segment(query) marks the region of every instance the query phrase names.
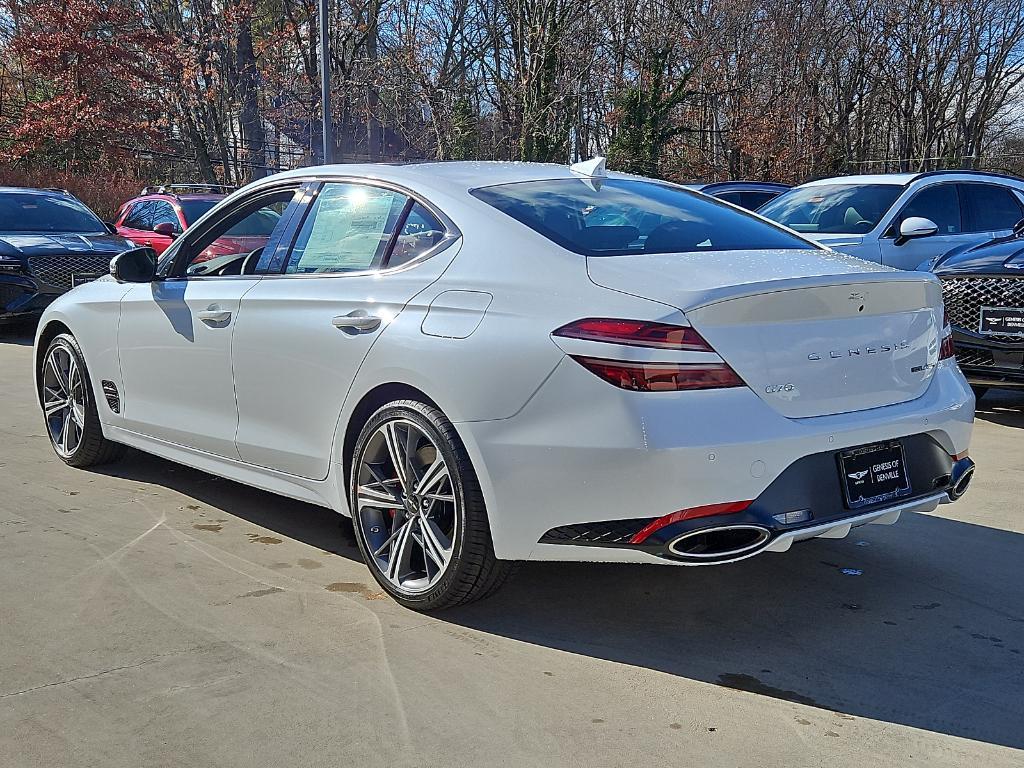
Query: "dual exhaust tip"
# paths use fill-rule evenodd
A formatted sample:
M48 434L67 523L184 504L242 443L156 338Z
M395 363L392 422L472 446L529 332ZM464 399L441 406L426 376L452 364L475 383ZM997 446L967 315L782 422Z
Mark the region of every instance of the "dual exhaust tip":
M767 544L771 535L768 529L757 525L745 524L737 524L688 532L671 541L668 546L669 551L678 557L685 560L710 564L716 562L737 559L754 552Z
M950 501L954 501L965 495L973 478L975 468L975 464L968 456L955 462L950 474L950 483L946 493Z
M754 553L768 544L772 533L765 527L749 524L738 524L694 531L683 534L671 541L668 546L670 552L681 559L696 563L712 563L740 559ZM975 464L970 458L966 457L954 463L951 470L947 494L950 501L954 501L962 497L967 491L973 478Z

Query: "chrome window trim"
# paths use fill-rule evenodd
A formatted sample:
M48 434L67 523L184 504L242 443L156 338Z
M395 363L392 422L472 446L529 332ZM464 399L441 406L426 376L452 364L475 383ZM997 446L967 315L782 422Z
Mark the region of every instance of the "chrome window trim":
M434 215L445 229L445 234L439 242L425 252L403 264L391 267L342 272L308 273L288 273L283 271L279 273L263 274L262 277L274 279L283 278L338 278L377 275L385 276L403 271L414 267L445 250L462 237L462 233L450 218L434 204L418 193L394 182L350 175L316 174L308 177L302 177L305 184L312 181L321 185L329 183L356 184L377 187L399 193L421 205ZM295 223L292 241L289 247L289 253L312 208L312 200L307 206L304 217ZM317 195L321 192L318 186Z
M388 276L417 266L447 249L464 235L448 215L420 194L402 185L389 181L356 176L318 173L307 176L297 176L284 179L273 179L245 191L245 195L232 200L231 210L239 204L244 205L250 198L271 192L277 187L287 188L295 185L298 191L310 183L347 183L378 187L397 192L420 204L436 217L445 229L445 234L437 244L415 258L394 267L344 272L320 273L266 273L251 275L196 276L178 275L163 277L167 281L192 280L257 279L293 279L362 277L370 275ZM289 253L310 209L312 201L307 201L304 215L301 220L288 225L292 230L292 240L288 247ZM178 246L176 250L181 250L182 246Z

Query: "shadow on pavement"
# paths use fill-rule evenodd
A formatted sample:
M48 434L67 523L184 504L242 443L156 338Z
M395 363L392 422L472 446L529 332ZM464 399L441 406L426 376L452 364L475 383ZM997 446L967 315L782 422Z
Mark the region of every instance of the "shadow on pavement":
M291 499L218 477L131 449L123 461L92 468L90 472L157 485L186 495L217 509L311 546L340 555L354 561L362 562L353 534L350 520L329 509Z
M491 600L443 614L443 618L475 629L555 649L654 669L670 674L835 711L1018 748L1024 745L1024 535L923 515L911 515L892 528L872 526L854 530L845 541L811 541L795 546L787 556L767 555L731 566L701 569L571 564L531 564Z
M587 564L528 563L498 594L482 602L435 615L438 619L507 638L831 710L843 716L864 717L1017 748L1024 745L1024 535L925 515L908 515L894 527L870 526L854 530L846 540L804 542L782 556L770 554L728 567L700 568ZM353 560L360 560L350 532L332 511L283 498L133 451L125 461L102 469L107 474L165 486L288 537Z
M1011 427L1024 428L1024 390L1012 390L1008 389L1000 390L994 389L988 391L976 404L976 418L982 420Z

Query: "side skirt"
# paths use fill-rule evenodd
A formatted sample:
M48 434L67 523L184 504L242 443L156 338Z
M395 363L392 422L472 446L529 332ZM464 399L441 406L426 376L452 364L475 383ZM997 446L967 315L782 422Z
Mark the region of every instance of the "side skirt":
M339 509L333 490L333 474L329 474L327 480L315 481L215 455L141 434L108 424L103 424L104 434L108 439L192 468L276 494L335 510L342 514L348 514L345 509Z

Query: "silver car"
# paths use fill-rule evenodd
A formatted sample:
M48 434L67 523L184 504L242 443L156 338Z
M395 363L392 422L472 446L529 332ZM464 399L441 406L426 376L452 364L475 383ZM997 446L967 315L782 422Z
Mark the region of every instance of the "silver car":
M1024 219L1024 180L998 174L968 171L941 171L936 172L866 175L830 178L809 182L780 195L758 210L759 214L784 225L825 246L866 260L905 270L929 269L940 256L958 246L978 244L1010 233L1016 223Z
M156 264L151 248L128 251L114 258L111 275L76 288L49 306L36 339L36 385L48 435L59 458L80 468L116 459L126 445L250 485L331 508L352 518L359 547L374 579L401 604L423 611L455 605L491 594L519 560L634 562L675 566L723 564L786 549L803 539L844 537L855 525L895 523L903 512L927 512L964 494L974 466L967 454L975 401L954 360L937 277L898 271L823 249L753 214L671 184L605 172L599 160L570 167L507 162L304 168L261 180L225 199L183 233ZM209 244L253 217L273 218L275 231L261 248L209 258Z

